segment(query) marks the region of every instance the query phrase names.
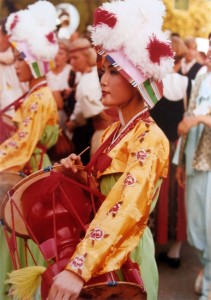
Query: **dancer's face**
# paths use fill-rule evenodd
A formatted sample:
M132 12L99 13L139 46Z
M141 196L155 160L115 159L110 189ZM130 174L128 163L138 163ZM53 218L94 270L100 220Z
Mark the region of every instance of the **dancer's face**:
M70 54L70 63L73 68L74 71L77 72L85 73L90 66L89 66L87 57L85 56L83 51L77 51L75 52Z
M116 106L119 107L123 106L133 99L137 91L136 90L118 71L115 67L110 64L106 59L102 67L101 81L102 97L102 102L105 106L110 107Z
M14 50L15 62L15 68L17 76L20 82L28 82L32 80L33 78L33 76L31 72L30 68L21 55L17 50Z
M67 51L61 46L60 46L57 54L55 58L55 64L59 67L64 67L67 63L69 59L69 56Z

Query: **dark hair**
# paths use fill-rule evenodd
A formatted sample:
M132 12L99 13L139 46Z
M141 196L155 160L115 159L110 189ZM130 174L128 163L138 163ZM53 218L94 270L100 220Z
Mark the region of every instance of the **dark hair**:
M180 34L177 32L172 32L171 35L171 37L180 37Z
M6 34L7 34L6 28L5 27L7 19L6 17L2 18L0 20L0 26L2 30L3 33Z

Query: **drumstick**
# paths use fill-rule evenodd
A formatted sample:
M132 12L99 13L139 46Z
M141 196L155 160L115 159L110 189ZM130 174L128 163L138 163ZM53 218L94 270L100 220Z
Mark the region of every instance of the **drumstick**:
M83 150L83 151L78 154L78 156L80 156L90 148L90 146L88 146L88 147Z
M80 156L87 151L90 147L89 145L88 147L83 150L83 151L78 154L78 156L82 157ZM79 165L75 165L75 168L76 166L78 170L82 170L86 167Z
M82 165L75 165L75 167L79 170L83 170L85 167ZM83 151L78 154L78 156L82 157L80 156L87 151L90 147L89 145L88 147L83 150Z

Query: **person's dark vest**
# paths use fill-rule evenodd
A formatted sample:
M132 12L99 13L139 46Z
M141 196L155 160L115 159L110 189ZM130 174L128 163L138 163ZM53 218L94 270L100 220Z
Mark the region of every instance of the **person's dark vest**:
M203 65L197 62L190 68L190 70L185 74L182 73L181 68L178 72L179 74L184 75L191 79L191 80L195 79L196 75L199 70Z
M150 114L156 123L162 130L165 134L168 139L168 140L172 142L177 140L178 138L177 128L180 121L182 120L184 112L184 99L178 99L178 101L171 101L166 98L163 96L154 107L150 110ZM186 89L187 97L187 105L188 105L190 93L189 92L191 89L191 81L189 78L188 82L187 91Z

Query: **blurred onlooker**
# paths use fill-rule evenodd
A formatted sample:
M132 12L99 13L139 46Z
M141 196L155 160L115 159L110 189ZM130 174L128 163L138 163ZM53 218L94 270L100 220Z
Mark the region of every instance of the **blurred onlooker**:
M25 92L28 87L26 83L26 85L21 84L18 79L15 71L14 62L14 56L12 48L10 44L8 35L5 28L6 18L0 19L0 109L4 108L13 102L18 98ZM13 116L15 111L12 106L11 109L7 111L6 115Z
M184 39L184 42L188 50L185 57L182 59L181 63L181 67L179 71L178 71L180 74L188 76L189 78L193 80L198 76L203 73L205 69L206 71L206 67L201 64L197 62L197 54L198 54L197 50L197 46L196 39L193 37L188 37Z
M178 188L175 176L176 172L176 167L172 163L172 158L175 151L178 139L177 126L182 119L188 103L191 89L191 80L186 76L177 73L181 66L181 61L188 51L186 46L181 38L177 36L173 36L171 39L172 43L172 48L174 52L174 72L163 79L164 90L162 99L154 106L150 113L158 125L166 135L170 142L170 160L168 177L164 181L161 187L156 213L155 240L156 244L165 244L169 241L171 242L171 246L166 253L162 253L159 255L159 259L169 264L171 267L176 268L180 266L180 251L182 243L186 238L186 229L184 199L184 189L182 190Z
M13 119L16 125L16 130L10 137L0 144L0 172L11 172L17 174L19 172L28 174L51 165L51 163L47 154L47 149L56 143L58 136L58 121L57 108L52 93L47 85L46 79L45 75L52 65L55 56L58 50L57 40L54 32L56 25L56 9L49 1L38 1L26 9L12 14L7 18L6 27L10 42L13 46L15 62L15 71L20 82L28 82L29 86L29 91L24 97L24 101L20 102ZM5 239L3 235L3 230L0 226L0 242L1 246L0 265L0 299L10 299L14 298L9 294L8 288L5 284L7 273L12 270L11 259ZM29 241L31 253L27 258L26 251L27 248L25 239L16 239L15 248L13 254L15 256L19 253L21 262L25 265L30 265L34 260L43 265L43 256L36 246L33 241ZM0 79L6 74L2 73ZM45 34L50 31L49 35Z
M55 68L49 72L48 71L47 77L47 81L49 86L52 91L57 104L59 115L59 124L61 129L65 130L65 124L68 118L64 110L63 111L64 103L64 98L68 96L71 92L71 90L68 84L69 75L71 70L71 67L69 63L69 41L65 39L62 39L58 41L59 45L59 49L57 54L55 58Z
M208 36L209 44L209 48L211 45L211 31Z
M186 203L188 240L190 244L196 248L199 252L202 264L204 268L203 272L200 272L195 283L195 290L201 294L200 300L210 300L211 294L211 220L210 216L211 206L211 158L210 154L211 140L211 59L211 48L209 48L207 55L207 72L201 76L197 78L191 96L189 106L184 118L180 123L178 129L179 134L183 136L180 149L179 164L177 171L177 179L179 184L186 187Z
M93 122L93 118L94 118L104 111L104 107L101 102L101 89L97 71L96 62L96 53L94 49L93 49L89 40L85 38L79 38L72 43L70 47L70 63L74 71L81 73L78 83L76 87L75 98L76 101L73 113L71 115L69 120L66 125L69 130L73 133L73 143L75 147L75 152L78 154L86 148L86 147L91 145L91 139L94 132ZM88 163L90 156L90 151L87 151L82 157L84 164Z
M206 63L207 56L206 55L204 51L198 51L197 58L197 62L198 62L203 65L207 64Z

